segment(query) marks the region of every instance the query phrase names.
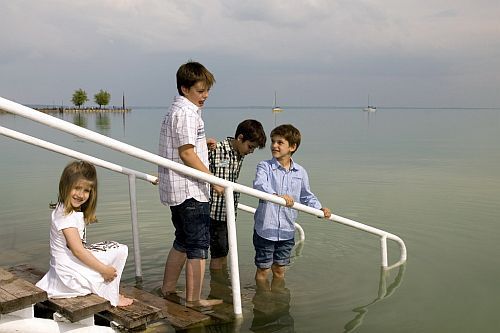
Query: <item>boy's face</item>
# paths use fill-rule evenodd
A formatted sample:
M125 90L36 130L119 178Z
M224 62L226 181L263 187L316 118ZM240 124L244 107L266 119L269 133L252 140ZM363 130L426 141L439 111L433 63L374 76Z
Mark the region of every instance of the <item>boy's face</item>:
M296 150L296 146L295 144L291 146L287 140L283 137L278 135L275 135L271 137L271 148L272 156L279 160L285 157L290 157L295 150Z
M205 83L201 81L197 81L194 85L189 88L182 86L181 89L185 97L194 104L200 108L204 106L204 102L208 97L210 88L207 88Z
M258 146L259 145L255 142L247 140L243 141L243 136L240 134L234 141L234 147L240 156L244 156L253 153L254 151Z

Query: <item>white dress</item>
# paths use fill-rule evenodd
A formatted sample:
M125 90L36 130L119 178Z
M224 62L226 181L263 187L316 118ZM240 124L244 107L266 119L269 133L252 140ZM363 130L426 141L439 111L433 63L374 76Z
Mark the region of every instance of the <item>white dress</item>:
M90 268L73 255L67 244L62 230L71 227L77 228L82 240L85 241L85 225L83 212L73 212L67 215L63 215L64 207L60 203L52 213L52 220L50 234L50 267L48 272L36 285L47 292L48 296L52 298L64 298L80 296L94 293L110 301L111 305L117 306L119 299L119 286L122 273L128 254L128 246L112 241L107 241L94 244L85 247L91 251L96 258L105 264L115 267L118 276L111 282L105 282L101 274Z

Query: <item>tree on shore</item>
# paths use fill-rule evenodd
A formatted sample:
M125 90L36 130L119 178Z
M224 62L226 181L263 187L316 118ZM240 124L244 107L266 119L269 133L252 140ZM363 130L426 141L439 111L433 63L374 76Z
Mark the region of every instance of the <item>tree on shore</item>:
M88 101L87 94L83 89L78 89L73 93L72 100L73 104L79 108L87 101Z
M105 106L109 104L110 98L110 93L101 89L99 92L94 95L94 100L97 105L98 103L100 110L103 105Z

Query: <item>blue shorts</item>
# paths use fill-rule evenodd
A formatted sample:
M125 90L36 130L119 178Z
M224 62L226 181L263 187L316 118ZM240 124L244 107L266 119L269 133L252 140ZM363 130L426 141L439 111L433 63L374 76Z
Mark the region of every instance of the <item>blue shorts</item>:
M175 238L173 246L176 250L181 252L186 253L188 259L206 259L208 256L208 251L210 239L210 228L209 202L199 202L191 197L179 205L170 207L172 215L172 222L175 228Z
M291 251L295 243L293 238L289 240L279 241L274 241L268 240L259 236L254 229L253 238L253 242L255 250L255 264L258 268L265 269L272 268L270 267L274 264L281 266L289 265L290 261Z

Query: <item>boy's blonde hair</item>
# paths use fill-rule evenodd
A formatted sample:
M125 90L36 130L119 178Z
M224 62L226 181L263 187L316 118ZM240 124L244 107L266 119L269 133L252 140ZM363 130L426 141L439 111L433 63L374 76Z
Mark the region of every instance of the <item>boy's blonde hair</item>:
M176 74L177 86L178 93L182 96L184 96L181 87L190 88L194 85L199 81L203 82L209 90L215 83L215 79L212 73L205 68L201 63L190 61L180 66Z
M84 215L85 224L96 222L96 218L95 214L97 201L97 175L95 167L90 163L83 161L73 161L68 164L63 171L59 183L58 204L64 204L64 214L66 215L70 213L74 210L71 204L71 191L79 180L84 180L88 182L91 188L88 200L83 204L80 208Z
M295 150L291 153L292 155L297 151L299 146L301 142L301 134L299 130L292 125L290 124L284 124L277 127L272 130L270 136L271 138L275 135L281 136L287 140L290 146L296 145L296 146Z

